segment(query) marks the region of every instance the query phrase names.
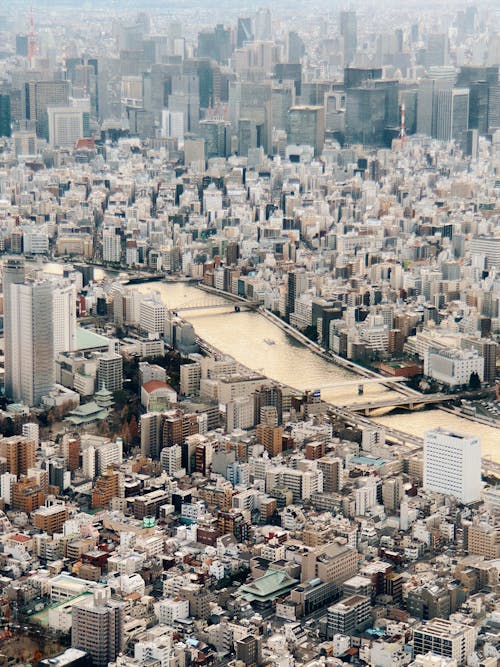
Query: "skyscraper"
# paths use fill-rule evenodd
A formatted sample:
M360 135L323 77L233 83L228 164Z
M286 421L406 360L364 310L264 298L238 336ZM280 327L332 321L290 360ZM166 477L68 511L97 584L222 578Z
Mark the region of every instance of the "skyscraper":
M344 65L349 65L354 60L357 48L357 19L355 11L342 11L340 15L340 31L344 41Z
M8 312L6 334L9 341L6 347L6 358L5 363L9 394L15 401L30 406L39 405L43 396L47 395L54 386L55 377L54 363L53 288L49 282L37 281L11 284L7 307Z
M0 136L11 136L11 95L3 92L0 96Z
M295 106L288 109L287 126L288 143L300 145L308 145L313 147L316 156L322 153L324 142L324 107L320 106Z
M13 379L12 330L12 313L11 286L17 284L23 283L25 276L25 265L23 259L15 259L11 258L4 264L3 271L3 288L4 310L4 344L5 366L5 393L8 397L13 395Z
M53 325L54 347L54 355L63 352L74 351L76 348L76 298L75 289L73 284L63 284L54 286L53 295Z
M437 95L436 138L443 141L460 140L464 132L468 130L469 108L469 90L465 88L455 88L450 90L438 90Z
M479 439L471 435L457 433L440 428L425 433L424 444L424 458L423 487L427 490L452 496L464 503L471 503L479 500L481 491L481 448Z
M72 608L72 646L87 651L92 657L92 664L96 667L106 667L123 650L124 638L123 631L125 603L111 599L111 590L103 587L95 590L94 594L75 604Z

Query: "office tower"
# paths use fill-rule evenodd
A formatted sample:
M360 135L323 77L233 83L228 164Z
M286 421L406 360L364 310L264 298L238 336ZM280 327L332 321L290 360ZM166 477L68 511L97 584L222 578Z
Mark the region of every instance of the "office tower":
M463 133L467 131L468 127L469 111L469 91L465 88L456 88L449 90L438 90L437 95L436 136L437 139L444 141L457 141L461 140Z
M165 109L161 113L161 135L163 138L172 137L177 139L180 147L184 144L184 113L180 111L176 112Z
M214 30L210 32L206 31L198 34L198 56L212 59L221 64L227 64L231 55L231 31L220 24L217 24Z
M496 84L489 87L488 99L488 127L491 132L500 128L500 84Z
M47 107L48 125L48 142L52 147L65 148L73 148L78 139L84 137L84 113L80 110L70 107Z
M2 136L11 137L11 95L6 93L0 93L0 137Z
M435 492L453 496L463 503L472 503L480 500L481 486L481 448L479 439L474 436L456 433L442 428L438 428L425 434L424 443L424 461L423 484L424 489Z
M498 86L499 66L462 66L458 74L456 86L460 88L469 88L469 128L478 130L479 134L483 135L487 133L489 128L495 126L492 122L499 112L495 108L490 102L495 96L495 90Z
M259 8L256 13L255 20L255 41L268 41L272 39L271 16L270 10L266 8Z
M461 148L464 155L470 157L474 160L478 158L479 146L479 133L477 129L470 129L463 133L461 144Z
M286 312L288 319L291 313L295 312L295 299L308 289L308 278L306 273L302 271L290 271L287 275L287 297Z
M29 36L26 34L17 34L15 40L16 55L24 57L28 57L29 41Z
M264 386L256 389L254 393L254 406L255 417L258 423L263 423L262 410L269 407L273 407L276 408L277 425L281 425L283 420L283 394L282 389L278 386L275 385L271 386Z
M199 122L199 133L205 142L205 154L207 160L213 157L227 157L230 153L230 126L225 120L204 120Z
M274 67L274 74L276 79L280 82L293 82L295 93L296 96L300 96L302 91L302 65L299 63L289 62L287 63L277 63ZM288 106L292 106L291 102Z
M419 84L417 96L417 133L429 136L435 136L435 115L433 114L435 81L432 79L423 79Z
M111 592L109 588L100 587L95 589L93 595L88 597L81 601L74 604L72 608L72 646L86 651L92 656L92 663L94 667L107 667L108 663L114 660L124 647L124 635L123 631L125 608L125 603L111 599Z
M288 34L288 42L287 46L288 58L288 63L293 64L298 64L301 60L305 53L305 48L304 43L296 31L290 31Z
M247 155L248 149L262 146L266 154L270 153L272 149L272 86L270 82L259 83L239 81L229 83L229 120L234 128L238 128L239 134L243 140L244 150L240 146L239 151L241 155ZM240 131L239 125L240 121L244 121L244 129Z
M344 65L348 65L352 63L355 58L357 47L357 17L355 11L342 11L340 15L340 32L344 42Z
M323 149L324 141L324 121L325 111L323 106L294 106L289 109L287 117L287 139L289 144L304 145L308 145L314 148L314 152L316 156L320 155Z
M239 17L237 24L237 48L241 48L246 42L250 42L254 39L252 27L252 19L249 17Z
M437 66L443 66L448 64L449 50L449 44L447 35L443 34L429 34L427 40L427 47L424 56L424 63L426 67Z
M7 305L8 315L6 333L7 340L5 365L6 374L9 379L8 389L12 398L16 401L31 406L39 405L43 396L47 395L54 386L55 376L54 363L53 288L49 282L40 282L16 283L10 285L9 297Z
M109 352L101 355L98 361L98 388L99 390L105 387L109 392L114 392L122 389L123 383L123 360L120 354Z
M385 112L385 91L381 88L365 86L348 90L346 94L346 139L347 143L379 146L384 144Z
M417 628L414 633L414 655L426 655L430 653L440 656L445 656L453 660L460 665L465 664L467 657L471 655L474 650L477 630L474 626L470 626L440 618L434 618Z
M75 288L73 284L62 285L53 286L53 325L54 347L54 355L62 352L75 351L77 346L76 337L76 299Z
M53 81L31 81L26 84L26 119L36 122L37 135L48 140L48 120L47 111L49 107L69 107L69 81Z
M104 229L102 236L102 254L104 262L119 263L121 262L122 252L121 237L118 233L118 228L110 228L108 229Z
M200 84L198 76L194 74L185 74L172 77L172 92L168 97L168 109L173 112L179 112L183 114L185 132L197 132L200 114L200 107L201 103L200 96Z
M363 85L368 81L382 79L383 70L379 67L344 67L344 89L346 90L359 87Z
M13 376L14 372L13 363L13 342L12 338L13 334L13 316L11 290L12 285L24 283L25 269L24 259L9 259L4 263L3 272L3 290L4 312L4 344L5 366L5 392L6 396L13 396Z

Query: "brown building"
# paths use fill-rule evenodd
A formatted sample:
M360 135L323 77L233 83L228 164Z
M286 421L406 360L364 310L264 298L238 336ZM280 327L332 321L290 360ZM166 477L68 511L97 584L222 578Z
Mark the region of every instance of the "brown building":
M258 442L263 445L270 457L274 457L282 452L282 439L283 431L282 427L278 426L273 427L262 424L258 424L256 429Z
M0 439L0 457L7 459L7 471L18 476L22 475L26 475L29 468L34 467L35 463L35 456L36 446L35 442L23 436L13 436Z
M92 492L92 508L95 509L102 508L108 505L113 498L118 496L119 486L119 473L110 468L97 479L95 486Z
M475 520L472 523L467 521L463 523L463 533L464 549L470 554L483 556L487 559L496 559L500 558L500 525L493 526L487 523Z
M77 438L68 438L63 440L62 449L62 453L66 462L67 468L69 471L73 471L79 468L80 462L80 440Z
M27 477L23 477L12 486L12 510L24 512L29 514L40 507L45 501L45 494L35 479Z
M175 444L181 445L185 443L186 438L199 432L197 417L195 414L184 414L178 411L174 415L170 414L165 415L163 423L163 447L169 447Z
M40 530L49 534L58 533L62 531L63 524L68 518L68 511L65 505L55 504L55 505L39 507L33 514L33 521L35 528Z
M339 491L342 486L342 469L343 471L342 461L340 458L328 457L325 456L318 459L318 468L323 474L323 493L333 493Z
M326 452L326 443L321 441L316 441L314 442L306 443L305 458L311 460L317 460L324 456Z
M356 550L348 546L340 546L334 543L330 543L322 546L316 549L312 549L303 557L302 566L302 581L319 578L324 582L333 582L341 584L358 572L358 554Z

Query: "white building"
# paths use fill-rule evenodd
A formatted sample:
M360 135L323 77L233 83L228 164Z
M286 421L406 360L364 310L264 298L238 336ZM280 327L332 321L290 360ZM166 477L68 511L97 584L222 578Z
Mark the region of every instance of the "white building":
M115 228L111 228L103 230L102 239L102 245L103 261L105 262L120 263L122 254L121 243L121 237L115 232Z
M480 356L476 350L446 349L440 349L430 348L424 359L424 373L425 375L450 386L456 386L468 384L473 373L477 374L482 382L484 378L484 358Z
M189 617L189 600L177 598L168 598L158 602L158 603L154 605L155 613L160 624L165 625L171 625L178 619L185 619Z
M77 345L76 338L76 298L75 289L73 284L69 284L55 287L53 291L53 304L54 348L54 354L76 350Z
M52 147L67 148L73 148L78 139L84 137L83 115L83 111L70 107L48 107L47 111L48 119L48 135L49 143Z
M453 496L465 504L479 501L481 493L481 448L479 439L474 436L453 432L440 428L425 433L424 444L424 457L423 488L427 490Z
M146 298L141 302L140 309L140 318L139 323L142 330L150 334L162 334L165 332L166 318L166 308L162 303L151 298Z

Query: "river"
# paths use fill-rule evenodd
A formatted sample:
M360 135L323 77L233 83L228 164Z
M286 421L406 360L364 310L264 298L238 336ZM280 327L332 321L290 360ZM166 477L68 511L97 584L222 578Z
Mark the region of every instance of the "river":
M367 396L379 396L382 392L389 396L391 391L380 385L366 385L364 396L359 397L356 386L322 388L328 385L354 380L359 377L347 370L326 361L303 346L256 312L244 311L236 313L233 306L228 306L227 310L203 310L187 311L181 315L193 324L198 335L216 348L230 355L244 365L280 382L302 390L321 388L322 398L334 404L344 405L358 401L366 401ZM419 412L400 412L377 418L377 422L414 435L422 436L425 431L440 426L464 433L473 433L481 438L483 455L500 463L500 430L453 415L437 409L429 409ZM179 308L183 305L199 303L208 298L213 301L213 295L207 295L193 286L182 283L153 283L139 285L135 288L142 292L157 291L166 305L172 308Z
M302 390L320 388L323 399L337 405L344 405L358 401L366 401L368 396L390 395L390 390L380 385L366 385L363 396L358 396L357 386L324 386L356 380L358 376L347 370L324 360L287 335L277 326L256 312L248 311L235 312L231 304L225 310L201 309L182 313L183 317L192 323L198 335L219 350L230 355L244 365L280 382ZM481 438L483 456L500 463L500 430L453 415L438 409L428 409L418 412L399 412L375 418L376 422L413 435L422 436L425 431L440 426L464 433L471 433ZM132 287L144 293L157 291L166 305L173 309L217 299L222 305L224 299L206 293L189 284L154 282ZM61 272L61 265L50 263L44 266L46 271ZM103 278L104 272L97 268L95 274L96 279Z

